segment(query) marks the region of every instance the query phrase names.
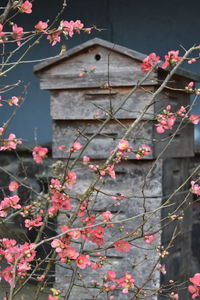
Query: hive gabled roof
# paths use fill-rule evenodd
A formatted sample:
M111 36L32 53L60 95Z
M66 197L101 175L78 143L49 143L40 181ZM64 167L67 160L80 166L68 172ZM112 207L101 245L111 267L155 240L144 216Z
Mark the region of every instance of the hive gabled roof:
M148 55L145 55L137 51L112 43L108 41L97 38L94 38L71 49L67 51L64 55L60 56L59 55L52 58L46 60L34 66L34 72L38 72L42 71L51 67L55 64L60 63L85 50L91 47L96 46L101 46L105 48L109 49L118 53L139 61L143 61L143 59ZM179 68L176 72L177 75L182 76L191 80L199 82L200 80L200 76L194 73L181 68Z

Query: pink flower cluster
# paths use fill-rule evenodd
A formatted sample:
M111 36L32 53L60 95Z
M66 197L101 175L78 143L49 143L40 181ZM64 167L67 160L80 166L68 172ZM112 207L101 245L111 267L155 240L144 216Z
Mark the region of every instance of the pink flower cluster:
M51 195L51 201L52 207L51 205L48 209L48 214L51 216L53 216L57 214L57 213L60 209L69 210L71 209L70 197L64 192L64 188L63 187L58 179L51 179L50 191L49 191Z
M57 42L60 42L61 38L60 36L62 32L65 37L71 37L73 36L75 32L80 33L80 30L83 30L84 24L82 24L80 20L76 20L78 21L62 21L60 22L60 26L56 29L49 30L48 33L47 38L53 46L56 45Z
M199 123L200 119L199 115L191 115L189 116L188 117L186 108L183 106L181 106L179 110L175 113L171 112L171 105L167 105L167 106L161 113L156 116L156 121L159 123L155 125L157 133L164 133L166 129L167 130L172 130L176 120L177 120L177 117L182 118L184 118L191 122L191 123L195 125Z
M36 255L36 251L32 248L34 248L34 244L25 243L21 245L17 245L16 241L11 239L7 239L5 238L1 240L0 241L0 251L1 259L5 259L9 266L7 267L2 271L0 271L0 273L5 280L6 281L12 286L16 285L13 281L13 271L16 260L18 260L16 269L17 271L17 276L22 277L26 277L27 273L31 268L30 262L33 261Z
M31 14L32 12L32 3L27 0L24 2L23 2L19 8L20 11L24 13Z
M142 144L142 145L136 152L136 159L138 159L138 160L143 158L145 156L149 155L151 151L151 148L148 146L144 144Z
M66 185L68 189L72 189L73 185L77 184L76 183L76 173L69 170L68 169L67 176L65 178L65 185Z
M113 244L117 251L122 252L129 252L131 248L131 244L128 242L123 240L119 240L121 241L118 241Z
M114 165L111 165L105 168L105 169L100 171L101 178L102 177L104 177L107 173L111 178L115 179L116 177L115 176Z
M177 293L173 292L171 292L169 296L170 296L170 299L178 300L179 299L179 295Z
M105 228L100 225L93 228L86 228L81 232L83 240L84 240L87 242L92 241L90 242L95 243L99 246L101 246L104 242L104 240ZM91 216L84 219L82 219L82 221L85 227L88 226L94 225L95 221L95 217L93 216Z
M143 61L141 65L141 69L143 72L147 72L151 70L154 65L159 63L160 61L160 57L158 56L154 53L150 53Z
M154 239L154 235L145 235L144 237L145 241L147 244L151 244L152 243Z
M70 246L71 241L69 237L73 236L73 238L78 239L80 235L80 232L76 230L75 230L68 233L60 239L54 239L51 244L52 248L55 248L61 262L65 262L66 263L72 261L74 261L76 264L80 269L84 269L91 263L88 255L79 254L74 248ZM68 229L66 226L62 226L61 231L64 232Z
M22 27L18 27L17 24L14 24L12 27L12 32L13 30L12 34L13 40L14 38L17 42L18 47L19 46L21 45L21 41L20 41L22 38L24 34L23 29Z
M67 37L71 37L75 34L73 33L79 33L80 35L80 30L84 31L86 33L91 33L92 28L84 28L84 24L79 20L74 21L61 21L59 27L57 28L49 29L48 31L48 23L46 22L40 21L34 26L36 31L35 34L41 33L47 35L47 38L53 47L56 43L61 41L61 34L63 34L65 38ZM21 45L21 41L24 35L24 29L16 24L13 24L12 29L12 33L7 35L6 34L3 30L3 26L4 25L0 24L0 43L4 43L6 41L11 37L15 40L16 40L18 46L20 47ZM17 7L21 12L29 14L32 13L32 3L27 0Z
M13 95L10 99L6 100L2 99L1 95L0 98L0 107L4 106L3 105L3 102L7 103L9 106L14 106L12 105L19 106L19 101L20 99L18 97L14 96Z
M11 135L10 133L8 139L4 139L2 142L3 145L0 147L0 151L15 149L16 149L17 145L22 143L22 141L21 140L16 138L15 134L11 133Z
M118 145L118 151L116 156L118 157L115 159L116 163L119 163L122 159L126 159L129 157L125 154L127 153L134 152L136 155L136 159L141 159L145 156L150 154L151 150L152 149L148 146L144 144L142 144L141 148L140 146L138 150L134 150L133 147L129 146L129 145L128 141L124 140L121 140Z
M200 273L196 273L193 277L189 279L190 281L193 285L189 285L188 288L189 293L193 294L192 295L192 299L196 299L195 298L200 296Z
M172 129L174 124L176 120L176 116L171 111L171 105L169 105L161 112L163 113L158 114L156 118L158 124L156 124L156 129L157 133L164 133L166 129L167 130L171 130Z
M8 197L4 197L4 198L0 203L0 217L6 217L8 213L11 209L12 208L16 209L20 209L21 207L21 205L17 203L21 200L20 199L17 195L14 196Z
M104 276L104 282L103 289L108 292L108 291L112 291L116 289L118 284L118 287L122 288L122 293L126 294L127 293L130 291L128 290L134 288L135 282L132 275L128 273L125 273L125 276L119 279L116 279L116 273L110 270L109 269L106 276ZM108 283L110 280L113 284L109 286Z
M29 229L30 230L34 227L39 227L43 225L44 224L42 220L42 216L38 215L38 216L35 217L37 218L30 220L32 219L25 219L25 227Z
M191 181L191 187L190 191L195 194L199 196L200 196L200 186L196 183L194 182L196 181Z
M33 158L36 163L42 163L42 162L44 158L48 152L48 149L40 146L36 146L38 147L34 147L33 152L32 151Z
M171 51L170 50L166 56L165 54L165 61L162 66L163 69L165 69L169 66L174 66L183 58L179 56L179 50L176 51L172 50Z
M71 22L65 21L61 21L60 26L60 27L62 30L64 35L71 37L75 34L73 33L76 32L80 34L80 30L83 29L84 25L80 20L76 20L78 21L73 22L75 21L69 21Z
M13 182L10 182L9 187L9 191L14 192L12 191L16 191L19 187L19 184L15 181L11 181Z

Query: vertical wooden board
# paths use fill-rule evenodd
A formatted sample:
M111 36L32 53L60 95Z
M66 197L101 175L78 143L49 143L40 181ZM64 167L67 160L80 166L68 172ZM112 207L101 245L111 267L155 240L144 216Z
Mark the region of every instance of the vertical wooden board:
M60 120L86 120L93 119L96 114L98 114L97 118L106 119L106 113L111 111L115 111L126 98L133 88L131 87L115 87L110 90L108 89L87 89L65 90L59 90L51 91L51 115L53 119ZM146 86L148 87L139 88L131 95L127 98L126 102L115 116L115 117L125 119L134 119L138 117L141 113L145 107L150 101L151 97L151 92L153 91L153 87ZM146 114L144 115L144 119L154 119L154 109L151 105Z
M189 299L187 292L187 285L184 290L183 283L188 281L191 274L191 259L192 255L191 250L191 236L192 216L191 207L192 197L191 193L188 198L188 191L182 191L184 192L177 193L170 201L171 206L165 207L162 211L162 223L163 227L162 232L162 246L167 247L174 236L175 238L171 244L172 245L169 249L169 255L162 262L165 266L167 271L166 275L161 277L161 284L166 285L168 284L169 280L173 280L181 286L176 290L183 299ZM176 220L168 224L171 218L165 218L169 215L174 215L174 214L182 216L184 218L181 220ZM163 199L163 204L167 199L167 198ZM162 297L158 299L164 299L167 297Z
M163 184L164 196L168 196L177 189L179 188L179 192L182 192L186 190L189 190L190 184L187 180L190 174L191 174L189 169L190 163L190 158L183 158L185 159L179 158L168 158L164 160L163 167ZM185 183L180 189L180 187L185 181Z
M185 77L185 74L187 71L184 73L185 70L183 71L180 70L180 75L178 74L173 75L169 81L166 85L168 87L173 89L177 89L177 90L181 89L185 90L185 88L189 83L192 79L190 79L191 73L189 77ZM164 70L160 68L159 68L157 72L158 76L158 80L161 84L164 81L169 72L169 71ZM178 69L177 74L179 71ZM181 74L182 72L182 76Z
M174 125L173 130L167 130L163 133L162 134L158 134L155 127L154 126L155 153L155 157L157 157L162 151L162 157L166 158L167 157L193 157L194 155L194 128L193 124L189 124L183 123L178 131L177 130L179 125L180 123L178 122ZM173 136L173 134L177 131L177 133Z
M187 108L190 104L190 96L188 93L179 91L178 90L176 91L168 89L164 89L158 96L156 99L156 100L154 108L154 113L156 114L160 113L163 109L165 109L167 105L171 105L171 111L175 113L183 106Z

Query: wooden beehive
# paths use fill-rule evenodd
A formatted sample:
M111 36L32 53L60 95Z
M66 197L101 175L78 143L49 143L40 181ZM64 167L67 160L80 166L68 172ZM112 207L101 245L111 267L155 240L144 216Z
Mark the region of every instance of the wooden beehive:
M100 39L96 38L85 43L66 52L66 54L46 61L36 66L35 71L40 78L40 83L41 89L49 90L51 94L51 115L53 123L53 157L58 158L65 158L69 153L58 151L58 146L64 144L70 147L75 139L77 132L83 133L83 136L78 139L83 145L88 141L86 140L96 132L111 109L114 111L130 92L132 88L138 84L139 80L143 78L144 74L141 70L141 62L145 57L145 55ZM165 70L159 69L151 74L148 79L144 81L128 99L123 107L116 113L114 117L121 121L122 126L113 118L106 126L93 140L89 146L86 154L95 159L99 159L107 157L109 152L115 147L128 126L139 116L146 105L150 102L152 93L158 88L167 73ZM155 114L159 112L169 104L172 106L172 111L177 111L182 105L186 106L190 104L189 95L179 90L174 90L165 88L157 98L154 104L150 106L138 128L132 134L129 139L135 148L144 143L152 148L152 153L145 159L151 159L156 158L161 151L165 148L174 131L170 130L166 131L164 135L159 135L156 133L154 120ZM190 157L194 155L194 140L193 125L184 125L181 129L175 136L168 147L161 157ZM169 84L172 88L183 89L191 81L200 81L196 75L186 71L180 70L174 75ZM106 88L106 84L109 80L109 88ZM94 73L92 70L95 65L96 69ZM83 71L84 76L78 76Z

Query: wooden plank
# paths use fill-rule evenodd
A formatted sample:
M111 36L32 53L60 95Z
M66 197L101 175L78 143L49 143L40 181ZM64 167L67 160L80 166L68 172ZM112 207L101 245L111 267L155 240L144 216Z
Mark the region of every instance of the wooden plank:
M98 88L104 85L108 82L108 77L107 73L95 73L91 75L89 75L85 78L79 77L78 74L57 75L53 76L41 77L40 84L40 88L48 90L60 89L64 89L87 88ZM110 74L109 83L111 87L122 86L134 86L138 84L138 81L144 78L144 74L142 72L133 70L130 72L125 72L120 74L117 72ZM145 80L142 85L149 85L153 86L157 85L157 79L151 79L149 80Z
M132 87L116 87L111 90L107 89L90 89L62 90L53 90L51 93L51 115L53 119L60 120L85 120L94 119L95 114L98 113L98 118L105 119L106 117L106 112L110 112L110 109L115 110L127 95L132 89ZM151 93L155 88L147 86L143 89L139 87L134 94L130 96L123 108L114 116L121 119L134 119L138 117L143 109L149 102L151 98ZM154 109L152 105L148 110L144 117L146 119L154 119Z
M85 145L87 141L94 133L98 132L98 129L101 125L101 121L86 121L53 121L53 157L58 158L64 158L69 156L69 153L59 151L57 146L64 144L69 148L75 140L78 132L79 135L78 140L82 145ZM132 124L133 120L120 120L123 126L119 125L116 121L110 121L102 131L91 142L83 154L89 156L94 159L104 159L108 157L110 151L114 150L120 140L128 127ZM145 157L145 159L151 159L157 157L165 148L171 138L173 131L166 131L164 134L160 135L155 132L155 126L153 121L141 121L137 128L132 132L129 138L130 143L136 150L143 144L150 146L152 150L151 154ZM161 157L190 157L194 155L193 134L193 126L184 124L183 128L177 134L173 139L168 147L163 153ZM178 127L174 126L174 131ZM130 159L135 159L134 155Z
M148 172L152 169L151 175L146 179L145 192L146 197L162 197L163 193L162 185L163 167L163 161L161 159L155 162L155 160L145 161L139 160L141 161L123 161L115 167L116 176L115 180L108 176L106 180L106 184L101 187L103 191L109 195L115 195L118 193L122 193L130 198L131 207L138 211L138 206L134 202L138 199L137 203L142 203L144 196L142 192L142 187L144 183L144 179ZM75 187L76 193L81 194L85 192L94 177L94 172L90 170L87 166L77 165L74 170L77 174L77 183ZM108 205L108 201L106 201L106 196L99 194L98 201L98 206L102 209ZM120 210L121 208L123 212L127 211L127 206L123 206L123 202L122 200ZM99 160L92 161L93 165L99 164L100 166L103 162ZM127 205L127 201L125 201L126 205ZM149 205L149 211L151 208ZM155 198L152 200L156 201Z
M156 101L154 107L154 113L156 114L161 112L162 110L166 108L166 106L170 104L171 106L171 111L173 112L177 112L180 108L181 106L188 107L190 104L190 94L184 92L171 90L169 89L165 89L157 96Z
M91 49L95 47L100 47L103 49L108 49L106 50L114 53L114 52L122 55L126 58L128 59L129 58L136 61L141 62L147 55L125 47L97 38L94 38L67 51L65 55L61 56L57 56L51 59L49 59L41 63L34 66L34 71L39 74L41 72L46 71L51 68L53 68L59 64L69 60L72 57L76 56L82 52L82 53L86 53L87 52ZM179 68L176 72L176 74L189 79L191 82L191 80L199 82L200 80L200 76L196 74L186 70ZM159 68L159 70L163 71L163 69ZM169 71L164 71L166 73Z
M186 126L185 122L181 127L181 128L176 134L172 141L168 147L166 152L161 156L163 157L193 157L194 155L194 125L192 124L187 124ZM158 134L154 129L154 138L157 142L156 141L155 153L155 157L157 157L162 150L163 152L163 150L169 142L172 137L173 133L175 132L179 125L178 121L174 126L172 130L167 130L162 134Z

